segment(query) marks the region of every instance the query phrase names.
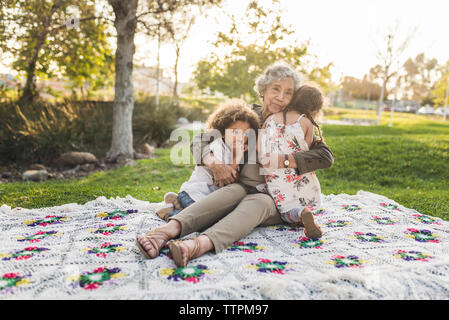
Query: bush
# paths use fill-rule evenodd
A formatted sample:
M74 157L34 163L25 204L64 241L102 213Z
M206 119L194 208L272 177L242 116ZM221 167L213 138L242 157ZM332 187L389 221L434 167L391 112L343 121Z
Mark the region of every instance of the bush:
M112 138L112 120L113 102L89 101L66 101L58 103L39 102L27 105L20 105L16 102L0 103L0 163L6 164L12 162L23 165L35 162L46 164L58 154L68 151L83 151L90 152L100 158L104 157L109 149ZM133 115L133 126L134 146L139 145L145 142L159 146L169 138L179 116L183 116L182 110L167 99L162 99L158 108L155 107L154 98L149 97L135 103Z

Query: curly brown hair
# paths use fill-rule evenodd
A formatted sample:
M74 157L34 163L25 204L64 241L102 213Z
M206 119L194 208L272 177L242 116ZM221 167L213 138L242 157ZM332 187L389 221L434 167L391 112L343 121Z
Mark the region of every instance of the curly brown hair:
M223 135L225 134L225 130L231 126L234 122L240 121L249 123L250 127L256 131L256 133L259 128L260 124L260 120L258 116L243 100L239 99L230 99L219 105L217 109L210 115L207 121L207 129L217 129Z

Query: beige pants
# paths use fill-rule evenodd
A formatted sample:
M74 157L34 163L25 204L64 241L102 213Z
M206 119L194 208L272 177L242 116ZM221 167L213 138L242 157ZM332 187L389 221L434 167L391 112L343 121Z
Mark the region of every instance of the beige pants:
M181 225L181 231L180 238L194 232L199 232L208 236L214 245L216 254L248 234L258 226L266 226L279 224L283 223L277 210L273 200L269 195L261 193L248 194L247 188L240 184L234 183L221 188L186 208L176 215L170 218L179 221Z

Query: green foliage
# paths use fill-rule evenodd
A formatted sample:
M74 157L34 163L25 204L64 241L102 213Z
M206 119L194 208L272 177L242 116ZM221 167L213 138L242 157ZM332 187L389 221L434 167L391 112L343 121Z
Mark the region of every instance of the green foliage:
M446 106L446 103L449 103L449 101L446 101L446 94L448 89L449 83L449 61L447 61L445 65L440 67L441 76L439 80L435 83L434 88L432 92L432 94L434 97L434 102L436 106Z
M436 58L426 58L424 53L420 53L414 58L409 58L403 65L405 71L404 82L404 89L410 93L410 99L417 101L422 105L429 104L433 105L434 96L432 98L432 91L433 79L438 71L438 63Z
M0 163L16 162L20 164L28 164L34 162L48 163L54 156L67 151L85 151L93 153L98 157L104 157L111 143L113 102L83 101L67 101L54 104L42 102L37 102L33 104L21 105L17 103L6 103L0 104ZM133 129L134 145L148 143L159 146L169 138L178 118L184 115L185 110L175 104L167 97L161 97L160 105L156 109L154 97L148 97L135 102L133 117Z
M182 111L182 116L186 118L191 122L196 121L206 121L215 108L222 102L225 100L223 99L212 97L202 97L198 98L190 96L180 97L180 107Z
M293 27L285 26L281 20L282 10L274 5L279 4L278 0L268 9L262 7L255 1L251 1L245 13L246 20L242 21L231 16L232 26L228 33L220 32L214 44L218 52L227 52L223 55L213 52L206 58L199 61L193 75L196 84L200 90L209 90L213 92L219 92L229 97L239 97L249 100L257 100L258 96L253 89L256 77L261 74L267 66L276 62L283 61L288 63L309 77L309 80L316 82L327 92L331 86L330 73L331 63L322 68L305 61L312 59L307 50L307 44L299 44L292 39L288 39L289 35L293 34ZM286 41L290 45L284 45Z
M4 0L0 9L1 15L6 15L7 19L0 22L0 29L4 30L0 38L0 43L14 58L12 68L27 78L22 97L32 99L37 95L36 88L36 78L44 80L56 76L62 76L72 81L72 88L82 88L86 93L111 82L113 71L113 52L107 40L108 34L108 24L105 20L98 18L94 2L86 0L75 2L66 0L50 1ZM79 23L70 24L70 20L75 14L79 19ZM70 12L75 8L78 12Z

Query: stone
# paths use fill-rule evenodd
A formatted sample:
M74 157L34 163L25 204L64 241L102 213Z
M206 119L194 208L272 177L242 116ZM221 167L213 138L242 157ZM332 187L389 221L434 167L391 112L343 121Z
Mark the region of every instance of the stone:
M89 172L94 170L96 166L94 165L96 164L90 163L85 163L87 164L83 164L80 166L80 170L85 172Z
M23 182L24 181L30 181L39 182L44 181L47 179L48 173L46 170L26 170L22 175Z
M132 159L127 159L123 165L123 166L127 166L134 167L137 163Z
M36 163L37 164L33 164L28 167L28 170L46 170L46 167L44 165Z
M3 172L2 176L1 177L1 178L6 179L8 179L12 177L12 173L7 171L8 172Z
M53 160L54 165L61 168L62 167L75 167L75 166L84 164L89 163L94 163L94 164L98 163L98 159L92 153L84 152L69 152L61 154L57 159Z
M147 143L146 142L143 146L142 151L144 152L141 152L149 156L152 156L154 152L154 147L151 146Z

